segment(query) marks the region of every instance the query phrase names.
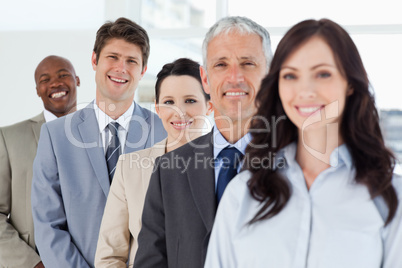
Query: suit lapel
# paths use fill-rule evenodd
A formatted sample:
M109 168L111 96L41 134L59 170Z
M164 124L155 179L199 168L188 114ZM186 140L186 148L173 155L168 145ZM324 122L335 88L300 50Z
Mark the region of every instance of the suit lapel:
M36 147L38 144L40 133L41 127L45 122L45 120L43 112L42 113L38 115L31 119L32 123L32 128L36 143Z
M188 156L191 159L189 167L187 171L187 176L189 183L191 192L202 219L209 233L212 228L215 216L216 210L215 181L213 159L213 134L211 132L192 142L194 147L192 154Z
M78 130L80 134L87 153L92 166L98 180L105 195L107 196L109 192L110 186L107 167L104 152L103 147L100 141L99 125L97 121L95 113L91 103L85 108L77 112L82 120L82 122L78 123Z
M129 128L125 145L124 153L128 153L139 150L145 149L150 131L150 125L148 121L148 116L139 105L135 102L135 107L133 113L129 126Z

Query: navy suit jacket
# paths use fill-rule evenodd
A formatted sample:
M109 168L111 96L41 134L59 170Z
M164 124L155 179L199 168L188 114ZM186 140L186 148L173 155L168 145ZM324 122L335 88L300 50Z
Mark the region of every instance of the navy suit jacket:
M41 131L37 153L33 168L32 197L32 206L36 244L45 267L93 267L99 231L104 209L110 186L104 150L101 142L98 124L92 103L85 108L74 113L43 125ZM149 147L166 137L166 133L160 120L155 114L135 104L135 107L128 131L125 149L125 154Z

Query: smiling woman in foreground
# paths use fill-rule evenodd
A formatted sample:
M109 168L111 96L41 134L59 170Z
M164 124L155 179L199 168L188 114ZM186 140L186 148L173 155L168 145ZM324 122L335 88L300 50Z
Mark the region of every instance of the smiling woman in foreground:
M262 82L256 101L258 111L250 129L266 129L266 122L260 118L275 119L277 124L267 136L266 131L253 132L253 139L246 151L244 166L248 170L241 173L230 183L221 200L208 248L206 267L296 267L321 268L342 267L389 268L402 267L402 225L402 210L398 202L402 196L402 178L393 174L395 159L392 153L385 147L373 96L369 90L369 81L357 48L345 30L329 19L303 21L291 28L279 43L268 74Z

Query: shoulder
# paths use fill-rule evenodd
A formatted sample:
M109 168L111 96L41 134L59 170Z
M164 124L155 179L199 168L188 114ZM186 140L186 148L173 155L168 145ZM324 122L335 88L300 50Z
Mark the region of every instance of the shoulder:
M130 162L139 160L143 161L144 158L153 158L153 160L158 157L164 154L164 153L166 149L166 138L161 141L155 144L151 147L141 150L121 155L119 158L119 160L123 166L130 165Z
M32 133L28 131L33 125L38 124L42 124L45 122L42 113L30 119L25 120L8 126L0 127L0 133L2 133L2 135L6 137L15 138L16 134L18 136L25 136ZM42 115L42 120L40 120Z
M392 183L397 193L399 200L402 200L402 174L400 173L394 173L392 181Z

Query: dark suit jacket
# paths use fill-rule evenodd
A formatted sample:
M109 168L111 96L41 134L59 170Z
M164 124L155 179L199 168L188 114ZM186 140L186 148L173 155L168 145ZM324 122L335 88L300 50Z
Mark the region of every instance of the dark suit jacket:
M157 159L153 175L152 175L146 197L142 219L142 228L138 238L139 245L134 264L134 268L169 267L178 268L182 267L201 268L204 263L209 239L216 211L215 183L213 155L213 134L211 132L175 150L164 155Z

